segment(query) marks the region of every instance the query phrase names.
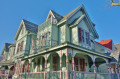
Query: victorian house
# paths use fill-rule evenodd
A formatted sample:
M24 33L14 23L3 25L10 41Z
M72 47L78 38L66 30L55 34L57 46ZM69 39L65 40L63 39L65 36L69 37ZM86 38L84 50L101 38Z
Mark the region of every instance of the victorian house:
M119 59L119 57L117 61L114 57L111 56L111 52L112 53L116 54L116 49L112 40L104 40L100 42L97 42L94 40L99 38L99 36L95 28L95 24L91 21L83 5L81 5L66 15L62 16L52 10L50 10L47 17L45 22L39 25L37 25L33 23L23 19L21 22L14 39L15 40L13 44L6 43L4 47L2 52L3 58L1 62L0 61L0 66L1 72L0 77L16 79L69 79L106 79L119 78L119 63L117 63Z

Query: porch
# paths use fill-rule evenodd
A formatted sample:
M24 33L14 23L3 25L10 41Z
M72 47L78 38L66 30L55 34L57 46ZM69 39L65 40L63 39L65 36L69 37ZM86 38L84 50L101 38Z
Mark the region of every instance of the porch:
M19 70L16 71L16 75L20 75L18 76L23 79L27 78L32 79L40 79L38 78L45 79L112 79L112 77L118 77L118 73L111 73L111 67L108 62L108 58L107 58L100 56L89 54L83 51L78 50L70 48L62 48L64 49L54 51L40 55L27 59L21 60L23 61L18 62L17 66Z

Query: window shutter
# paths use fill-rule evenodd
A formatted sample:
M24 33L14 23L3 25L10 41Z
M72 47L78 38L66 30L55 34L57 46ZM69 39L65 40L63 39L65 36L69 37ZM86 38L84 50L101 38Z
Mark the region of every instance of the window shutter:
M20 51L24 50L23 49L23 45L24 41L22 41L21 44Z
M18 43L17 50L17 54L19 51L19 45Z
M82 42L81 33L81 28L78 28L78 31L79 35L78 33L79 37L79 42Z

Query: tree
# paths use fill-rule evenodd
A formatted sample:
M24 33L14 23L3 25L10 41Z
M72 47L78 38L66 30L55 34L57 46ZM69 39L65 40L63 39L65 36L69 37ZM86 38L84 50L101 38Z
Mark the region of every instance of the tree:
M112 0L111 1L111 6L120 6L120 1L115 2Z

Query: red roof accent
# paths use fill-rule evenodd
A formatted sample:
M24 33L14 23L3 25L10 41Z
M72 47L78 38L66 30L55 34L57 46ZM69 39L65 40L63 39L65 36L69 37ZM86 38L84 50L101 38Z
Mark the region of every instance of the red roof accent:
M108 39L110 40L103 40L99 42L98 43L112 50L112 39Z

